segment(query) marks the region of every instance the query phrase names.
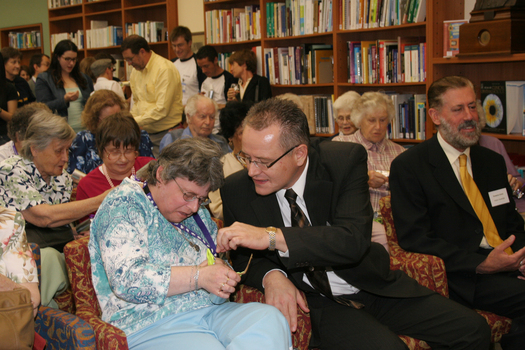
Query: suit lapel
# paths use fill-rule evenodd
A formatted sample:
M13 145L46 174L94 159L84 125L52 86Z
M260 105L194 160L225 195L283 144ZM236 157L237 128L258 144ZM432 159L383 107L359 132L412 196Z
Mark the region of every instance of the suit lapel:
M275 193L267 196L257 196L251 203L251 205L259 222L262 227L272 226L279 227L283 227L284 225L278 202Z
M439 144L437 136L433 136L429 145L429 162L434 168L434 175L437 182L442 186L445 191L459 206L472 215L477 218L477 216L472 207L459 182L445 153Z
M332 190L333 186L332 182L323 179L324 170L318 162L317 160L317 156L310 152L310 162L305 185L304 198L307 206L308 214L310 218L312 226L325 226L330 217L330 206L332 195Z

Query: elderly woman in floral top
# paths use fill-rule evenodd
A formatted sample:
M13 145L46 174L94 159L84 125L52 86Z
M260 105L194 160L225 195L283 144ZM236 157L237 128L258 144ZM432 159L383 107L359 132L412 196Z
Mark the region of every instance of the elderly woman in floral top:
M81 201L69 202L72 189L72 181L65 169L68 158L68 151L75 134L65 119L44 110L34 114L27 128L25 137L19 156L13 156L0 163L0 205L15 209L21 213L26 221L26 232L29 242L36 243L41 247L42 272L41 291L43 305L57 307L52 300L55 294L67 288L68 280L62 250L65 244L74 239L74 232L67 225L96 210L107 193Z
M239 275L220 259L206 258L215 253L217 228L204 205L208 202L209 190L215 190L224 182L220 147L208 138L189 138L177 140L162 150L158 161L152 161L137 174L144 182L125 179L105 200L99 209L92 224L89 248L91 259L93 283L102 311L102 319L123 330L130 349L228 349L291 349L291 337L286 319L275 307L258 303L238 304L227 301L240 279Z

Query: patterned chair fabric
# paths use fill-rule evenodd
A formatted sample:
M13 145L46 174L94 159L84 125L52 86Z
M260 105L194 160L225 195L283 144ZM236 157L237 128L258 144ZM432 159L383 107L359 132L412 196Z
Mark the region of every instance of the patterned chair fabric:
M96 350L95 339L92 327L88 323L76 316L61 310L58 310L44 306L40 306L35 323L35 331L46 340L47 345L46 350L58 349L77 349ZM30 243L34 258L37 265L39 280L41 275L40 247L36 244Z
M97 349L128 349L127 339L125 333L118 328L101 320L101 310L92 283L90 258L88 248L89 237L84 237L67 244L64 248L64 253L76 309L76 315L90 324L94 331L96 340Z
M449 295L445 266L443 260L439 257L423 254L407 252L399 246L393 219L391 205L390 196L380 198L380 206L391 255L391 269L400 269L416 280L422 285L441 294L447 298ZM491 329L491 341L494 343L500 342L502 336L510 331L511 320L505 317L481 310L475 310L486 319ZM425 341L420 341L412 342L412 338L402 336L402 338L411 350L418 349L430 349Z

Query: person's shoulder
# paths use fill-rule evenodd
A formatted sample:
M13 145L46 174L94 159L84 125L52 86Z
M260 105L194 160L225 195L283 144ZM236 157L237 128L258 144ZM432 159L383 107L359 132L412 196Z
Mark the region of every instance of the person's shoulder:
M172 141L179 140L177 139L181 138L183 133L185 129L179 128L177 129L176 129L169 131L167 135L170 135L172 137Z
M8 158L7 158L0 162L0 173L11 173L17 170L24 170L28 168L28 167L25 163L22 157L17 155L15 155Z

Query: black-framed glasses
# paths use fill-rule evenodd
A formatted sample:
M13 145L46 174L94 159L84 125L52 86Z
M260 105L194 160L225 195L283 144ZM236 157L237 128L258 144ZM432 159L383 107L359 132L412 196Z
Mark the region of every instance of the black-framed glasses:
M254 161L249 158L240 155L240 151L238 155L237 153L237 158L242 165L246 167L253 163L257 168L262 169L269 169L285 156L297 147L300 145L296 145L291 148L283 154L278 158L269 164L258 161Z
M177 185L182 193L183 197L183 199L187 202L191 202L197 199L198 199L199 203L199 205L203 205L205 206L211 203L210 199L207 197L199 197L194 194L190 194L190 193L184 191L182 187L180 186L176 180L175 178L174 181Z

